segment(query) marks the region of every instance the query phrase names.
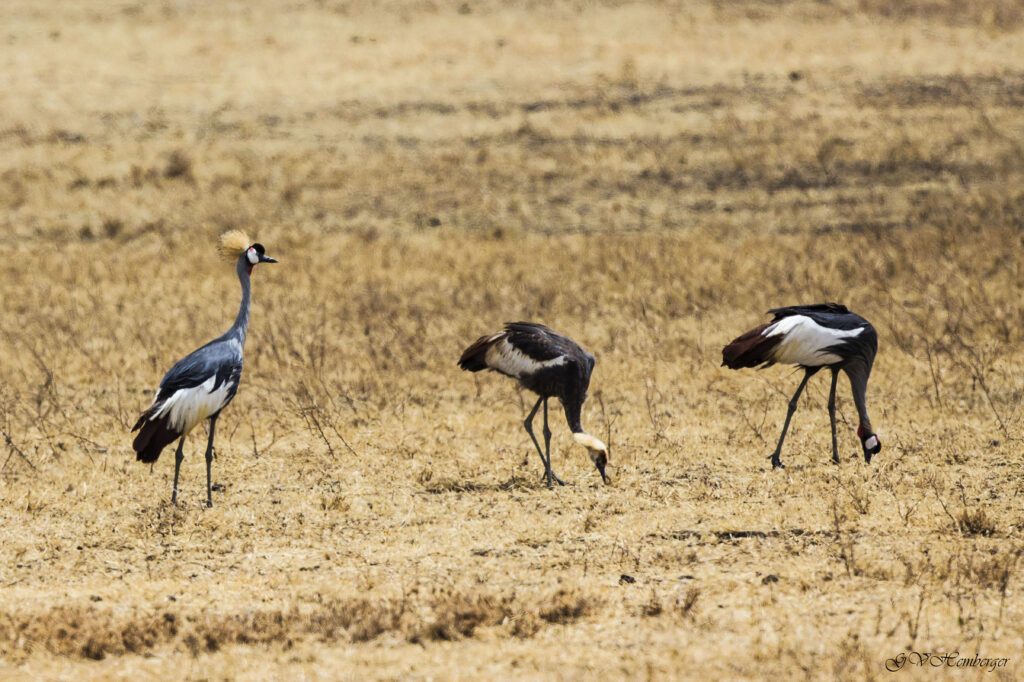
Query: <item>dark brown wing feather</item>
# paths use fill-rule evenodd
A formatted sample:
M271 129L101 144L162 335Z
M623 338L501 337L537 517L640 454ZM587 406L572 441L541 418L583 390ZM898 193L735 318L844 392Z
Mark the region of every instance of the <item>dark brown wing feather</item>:
M505 332L511 345L528 357L539 362L550 360L563 356L571 356L582 355L583 351L575 342L542 324L530 322L510 322L505 324Z
M851 312L845 305L833 302L817 304L789 306L770 309L767 313L774 316L774 321L786 317L793 315L804 315L816 313L829 313L839 315L845 315Z
M724 347L722 352L723 358L722 365L734 369L749 367L766 366L772 364L771 353L784 336L780 334L765 338L761 333L772 323L768 323L754 328L740 336Z
M464 350L458 362L461 369L475 372L483 370L488 368L485 360L488 349L504 335L503 333L499 333L482 336Z

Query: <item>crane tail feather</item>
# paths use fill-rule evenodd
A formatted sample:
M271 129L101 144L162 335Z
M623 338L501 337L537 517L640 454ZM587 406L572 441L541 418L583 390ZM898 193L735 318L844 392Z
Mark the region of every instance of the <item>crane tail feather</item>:
M458 362L460 368L467 371L477 372L489 368L486 359L488 349L501 338L504 336L504 332L483 336L478 339L469 346L462 354Z
M164 448L183 434L179 431L172 427L166 417L154 419L150 419L150 412L146 411L140 418L132 430L140 430L133 442L133 448L137 454L137 460L146 463L152 463L156 461Z
M771 323L754 328L735 339L723 348L722 354L723 358L722 365L732 369L737 369L762 365L766 366L773 363L772 355L774 350L783 339L782 335L763 336L763 333Z

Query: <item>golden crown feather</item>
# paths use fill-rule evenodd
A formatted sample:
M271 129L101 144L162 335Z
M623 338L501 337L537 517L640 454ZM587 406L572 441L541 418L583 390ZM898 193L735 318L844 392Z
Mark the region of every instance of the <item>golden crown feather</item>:
M240 230L229 230L220 235L218 243L218 250L221 256L228 260L234 260L241 256L248 248L252 243L247 235Z

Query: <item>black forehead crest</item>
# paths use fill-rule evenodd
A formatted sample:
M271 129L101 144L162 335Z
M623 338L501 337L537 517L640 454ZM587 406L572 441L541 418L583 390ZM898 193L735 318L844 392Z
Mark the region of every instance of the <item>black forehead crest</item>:
M252 248L256 250L258 254L262 256L263 255L265 254L265 249L263 245L259 243L255 243L249 248Z

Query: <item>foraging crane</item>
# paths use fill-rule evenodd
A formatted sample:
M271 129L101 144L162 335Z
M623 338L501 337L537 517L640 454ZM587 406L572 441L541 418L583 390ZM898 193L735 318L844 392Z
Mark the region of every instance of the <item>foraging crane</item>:
M504 331L480 337L463 352L458 363L461 369L475 372L490 369L515 379L524 387L538 394L538 400L524 421L524 425L544 463L547 486L551 489L553 482L565 485L552 471L550 460L550 442L551 432L548 426L548 398L557 396L562 404L575 442L585 447L606 484L610 481L605 472L608 456L607 446L597 438L585 432L581 424L581 407L586 398L595 358L570 339L555 332L544 325L527 322L506 323ZM542 402L544 406L544 431L545 447L543 452L532 430L532 421Z
M164 376L151 406L143 412L132 431L140 430L133 443L139 462L154 463L165 446L180 437L176 453L172 503L177 504L178 482L185 438L194 427L206 418L210 420L206 458L207 488L207 506L212 508L211 465L216 421L221 411L231 402L238 388L243 366L243 351L249 319L251 286L250 277L254 266L259 263L277 263L275 259L266 256L264 247L258 243L251 243L244 233L236 230L222 234L218 249L225 258L236 260L236 269L242 288L242 298L239 311L233 325L227 332L178 361Z
M786 307L768 310L774 317L771 322L757 327L740 336L723 348L723 365L735 369L761 365L762 369L776 363L793 364L804 369L805 375L789 403L783 430L771 459L773 468L783 468L780 458L781 449L793 414L797 408L798 399L811 376L824 367L831 370L831 385L828 407L831 424L833 462L839 463L836 434L835 402L838 373L842 369L848 376L859 419L857 434L861 441L866 463L881 450L880 440L872 429L865 402L867 384L877 350L878 340L876 331L868 321L838 303Z

